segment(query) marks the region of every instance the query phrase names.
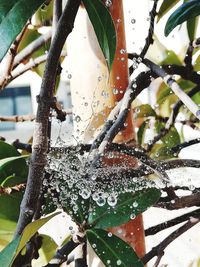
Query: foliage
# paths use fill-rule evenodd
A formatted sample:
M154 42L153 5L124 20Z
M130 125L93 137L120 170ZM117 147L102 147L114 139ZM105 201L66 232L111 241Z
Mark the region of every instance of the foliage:
M131 247L121 238L114 235L106 229L110 227L116 227L128 222L161 200L162 190L158 188L154 182L150 182L140 177L140 182L130 173L125 173L125 180L123 172L127 169L120 165L120 182L116 177L115 184L112 179L113 177L109 172L105 174L103 168L96 169L100 172L93 181L90 167L85 162L89 151L79 151L79 146L75 152L70 151L69 155L63 151L54 154L49 161L43 182L42 193L44 197L42 209L42 215L48 215L59 207L71 216L81 234L75 237L84 242L80 237L84 236L90 244L105 266L131 266L140 267L144 266L143 261ZM21 235L12 240L20 210L20 206L24 193L23 184L27 183L28 169L26 159L29 155L22 155L15 147L0 140L0 249L0 262L2 266L10 267L18 256L26 252L26 244L34 237L42 238L41 246L38 248L40 256L39 260L33 260L38 264L48 264L56 253L57 245L49 236L39 235L37 231L58 213L33 221L27 225ZM183 144L184 138L171 118L178 100L177 96L168 84L161 82L156 93L156 107L149 104L136 104L134 108L134 119L137 126L137 136L135 152L136 157L145 170L140 176L146 176L153 173L163 175L162 164L167 163L166 159L178 158L179 151L177 147ZM49 3L43 0L18 1L2 1L0 11L0 59L2 59L29 19L34 15L35 21L31 29L27 28L21 40L16 53L21 53L32 43L42 36L38 29L43 23L49 26L52 22L53 1ZM82 0L94 29L100 47L107 63L108 68L111 73L116 51L117 41L116 30L108 7L101 0ZM190 41L195 40L198 21L197 17L200 13L200 4L198 0L186 1L173 12L167 22L165 29L166 36L177 26L187 20L187 30ZM183 58L172 51L167 50L163 44L163 49L165 56L158 64L169 71L173 65L179 70L187 67L188 75L175 79L177 85L188 95L195 86L195 80L188 73L194 70L198 76L200 56L190 62L192 66L187 66L187 56ZM49 40L24 59L23 64L44 55L47 47L52 47ZM179 1L162 1L157 18L157 22L173 8ZM194 120L194 115L181 105L175 116L175 120L180 111L194 129L199 123ZM200 94L197 90L191 97L195 104L200 104ZM44 71L44 63L32 69L42 76ZM136 81L136 88L132 93L137 95L142 91ZM138 55L135 60L136 68L142 60ZM94 196L96 192L102 203L95 200ZM157 55L152 54L153 61L157 62ZM154 136L148 141L150 130ZM44 17L43 8L45 2L46 14ZM157 75L151 73L149 80ZM159 40L155 38L154 44L158 44ZM49 165L53 157L53 167ZM87 166L86 171L81 165ZM153 132L151 127L152 123L154 127ZM68 163L63 154L68 158ZM70 239L65 245L70 244ZM118 121L116 116L114 122ZM123 111L122 107L119 112Z

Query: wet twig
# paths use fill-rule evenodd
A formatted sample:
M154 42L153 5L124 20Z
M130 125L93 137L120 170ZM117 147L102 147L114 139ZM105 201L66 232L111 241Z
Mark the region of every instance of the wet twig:
M172 219L156 225L149 228L145 230L145 236L154 235L159 232L169 228L186 221L189 220L190 217L197 218L199 218L200 216L200 209L197 209L193 211L177 217Z
M187 231L191 228L198 223L199 223L199 219L193 217L189 219L184 225L177 229L173 232L167 237L158 245L155 247L145 255L142 259L143 263L145 264L150 261L150 260L156 256L157 256L159 260L156 261L156 265L153 266L158 266L159 263L161 259L164 254L164 251L168 245L181 235Z

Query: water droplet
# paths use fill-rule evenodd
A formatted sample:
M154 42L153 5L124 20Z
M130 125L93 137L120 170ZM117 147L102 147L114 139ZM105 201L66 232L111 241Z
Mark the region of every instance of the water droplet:
M120 52L120 54L125 54L126 52L126 50L125 49L121 49Z
M103 196L99 196L97 200L96 201L97 205L100 206L104 206L106 202L106 200Z
M107 201L108 205L113 207L114 206L117 204L117 197L114 195L110 195L109 197L108 195Z
M81 117L80 116L76 116L75 119L76 122L80 122L81 121Z
M112 1L110 0L106 0L105 4L108 8L109 7L112 5Z
M133 203L133 207L136 207L134 208L138 207L138 202L134 201Z
M96 248L96 244L92 244L92 248Z
M113 94L115 95L119 93L118 89L116 88L113 89Z
M132 220L136 218L136 215L135 214L131 214L130 217L131 221Z
M108 232L108 237L111 237L112 235L112 233L110 232Z
M67 77L69 78L67 79L69 79L73 78L72 77L71 73L70 75L69 73Z
M134 24L136 23L136 21L133 17L133 19L131 19L131 23Z
M117 260L117 264L118 266L121 265L121 260Z

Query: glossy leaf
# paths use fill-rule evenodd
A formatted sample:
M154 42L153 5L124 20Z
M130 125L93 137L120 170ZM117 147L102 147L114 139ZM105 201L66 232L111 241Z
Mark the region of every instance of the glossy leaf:
M98 41L103 53L107 63L109 70L111 70L112 64L114 59L116 48L116 34L114 24L112 20L112 18L109 12L102 2L101 0L83 0L83 3L85 7L96 34Z
M41 234L39 236L39 239L40 237L42 242L41 247L39 250L39 258L37 260L33 260L32 262L32 266L43 266L47 264L53 257L58 246L55 242L50 236Z
M148 121L144 121L141 126L140 126L138 131L137 134L137 138L139 145L142 145L144 142L145 133L147 128L149 124Z
M16 228L16 223L12 221L0 218L0 251L12 240L14 233L14 232Z
M91 229L86 231L86 236L90 244L94 250L106 267L115 266L120 266L127 267L131 266L138 267L144 267L143 263L141 261L134 251L133 248L121 239L114 235L109 236L108 232L105 231L101 229Z
M199 21L199 17L194 17L196 18L189 19L187 22L187 29L189 40L192 41L195 39L198 25Z
M163 0L163 2L161 6L160 7L158 14L158 21L172 8L181 0Z
M20 208L20 204L22 200L23 194L22 192L18 192L8 195L0 195L0 218L8 219L9 220L13 221L17 221L18 219Z
M167 134L163 137L161 139L163 143L164 144L169 147L169 148L178 145L176 144L180 144L180 137L178 132L175 127L172 127ZM157 133L160 133L161 129L162 129L166 126L165 125L164 123L156 122L155 126L156 128Z
M110 227L118 226L127 222L137 215L145 211L149 207L153 205L160 197L160 191L155 188L150 188L139 191L133 193L127 193L121 194L116 198L118 199L117 203L113 208L106 204L100 208L95 202L92 206L92 211L89 215L88 222L89 225L93 225L96 228L102 228L104 229Z
M0 261L2 265L3 266L10 267L16 257L24 247L26 244L31 238L38 230L40 228L52 218L60 213L58 212L57 212L45 218L40 219L33 222L27 225L24 230L21 236L19 236L15 239L6 247L0 252Z
M12 161L11 157L17 157L21 156L19 152L11 145L6 143L7 142L0 141L0 159L1 163L5 163L4 160L5 158L9 158L8 159L7 163L2 167L4 168L0 168L0 183L2 183L7 177L12 176L20 177L20 179L18 183L16 180L16 184L22 182L27 177L28 169L26 162L24 158L20 158L16 160ZM8 163L10 157L11 161L9 162Z
M198 0L193 0L183 4L177 9L172 13L167 22L165 28L165 36L168 36L169 34L176 26L181 24L186 21L199 15L200 13L200 1Z
M142 104L144 105L141 105L137 107L136 106L137 111L136 114L136 118L140 118L152 116L155 117L156 115L156 113L151 106L152 105L146 104Z
M170 159L176 157L176 156L171 150L171 148L164 144L155 144L152 149L150 155L150 157L156 160L163 160Z
M20 33L27 21L35 12L41 5L41 4L46 1L42 0L29 0L31 1L23 0L11 0L9 1L5 0L1 0L0 17L0 48L1 46L0 53L0 60L3 60L2 59L8 50L10 46L18 34Z
M14 161L20 160L20 159L29 157L29 155L23 155L21 156L11 157L5 158L0 160L0 171L3 171L6 166L10 163Z

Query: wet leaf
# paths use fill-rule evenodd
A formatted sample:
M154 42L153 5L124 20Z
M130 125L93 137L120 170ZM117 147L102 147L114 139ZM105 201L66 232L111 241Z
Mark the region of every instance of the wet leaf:
M117 196L117 203L113 208L106 203L104 206L100 207L95 203L91 205L92 209L89 215L88 222L89 225L94 225L95 228L102 228L104 229L110 227L118 226L127 222L132 218L139 214L143 212L149 207L153 205L160 197L160 191L155 188L150 188L139 191L133 193L124 193Z
M176 144L180 144L180 137L178 132L175 127L172 127L169 131L165 136L161 138L161 140L165 145L169 147L169 148L178 145ZM155 127L158 134L160 133L161 129L163 129L165 126L165 124L160 122L156 122Z
M144 105L137 106L136 109L138 110L136 114L136 118L150 117L151 116L155 117L156 115L156 113L151 106L152 105L146 104L142 104Z
M33 260L32 265L33 267L43 266L47 264L53 257L58 246L55 242L50 236L41 234L38 236L42 238L42 244L40 249L39 250L39 258L37 260Z
M27 225L24 230L22 234L14 239L11 243L7 244L9 245L3 249L0 253L0 261L2 265L3 266L10 267L16 257L24 247L26 244L31 238L38 230L40 228L52 218L60 213L58 212L57 212L45 218L40 219L33 222Z
M163 0L163 2L161 6L160 7L158 14L158 21L171 9L181 0Z
M21 157L22 158L19 158L21 155L13 146L2 141L0 141L0 160L1 164L0 171L0 183L1 183L10 176L15 176L20 177L20 179L18 183L16 180L16 184L20 183L20 182L24 181L24 178L26 178L28 173L28 168L25 159ZM16 159L13 158L17 157L16 158Z
M0 53L0 62L8 50L10 46L18 34L20 33L27 21L35 12L42 4L45 0L17 0L19 1L13 0L8 1L6 0L1 0L0 19L0 48L1 46Z
M139 145L142 145L144 142L145 134L147 127L148 129L149 123L148 121L144 121L140 127L137 133L137 138Z
M166 52L166 56L160 63L161 65L170 64L182 65L182 62L181 61L175 52L171 50L167 50Z
M200 13L200 4L199 0L193 0L186 3L184 3L177 9L172 13L167 22L164 30L165 36L168 36L169 34L176 26L181 24L186 21L199 15Z
M115 266L120 266L127 267L131 266L138 267L144 267L143 263L141 261L137 255L134 251L131 246L130 246L121 239L114 235L110 236L109 236L108 232L105 231L101 229L91 229L86 231L86 235L89 242L95 252L99 257L106 267Z
M114 24L111 16L109 12L103 3L99 0L83 0L83 3L85 7L91 22L94 28L98 41L103 53L107 63L109 69L110 71L114 60L114 59L116 48L116 34Z

